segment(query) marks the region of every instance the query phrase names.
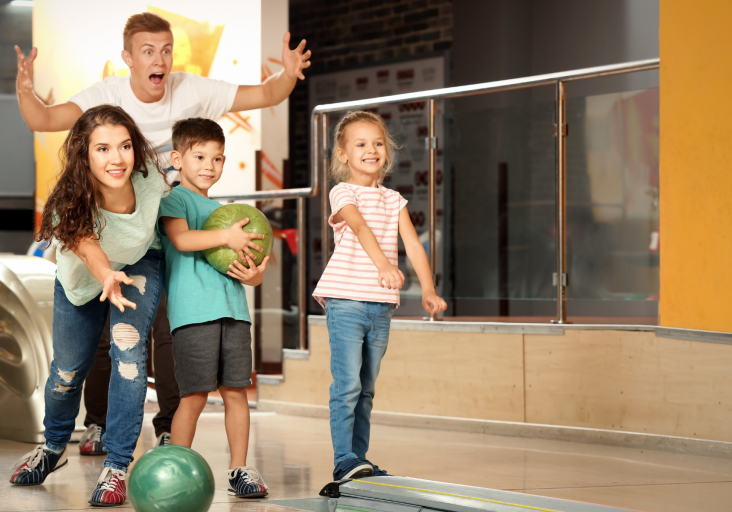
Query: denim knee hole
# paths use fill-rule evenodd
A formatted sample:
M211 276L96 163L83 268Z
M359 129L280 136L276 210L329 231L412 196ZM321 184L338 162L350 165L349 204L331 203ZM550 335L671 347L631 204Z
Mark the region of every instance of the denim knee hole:
M71 384L77 372L75 371L68 371L58 368L57 371L55 386L53 391L60 393L65 393L71 390L74 386Z
M133 275L128 277L133 280L132 286L137 288L141 295L145 295L145 289L147 278L141 275Z
M118 361L118 370L120 374L124 379L134 381L138 377L139 373L137 366L137 362L129 363Z
M124 351L132 349L140 340L140 333L132 325L125 323L118 323L113 326L112 331L112 341L120 350Z

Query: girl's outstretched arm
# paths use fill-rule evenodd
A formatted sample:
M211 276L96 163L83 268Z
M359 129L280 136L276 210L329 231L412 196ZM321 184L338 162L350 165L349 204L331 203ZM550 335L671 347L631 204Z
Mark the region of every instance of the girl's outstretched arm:
M445 301L437 295L432 278L428 259L423 246L421 244L406 207L400 210L399 225L399 232L404 244L406 250L407 256L411 262L416 272L422 288L422 304L426 311L433 313L444 312L447 306Z
M393 289L401 289L404 283L404 277L402 273L396 266L391 264L383 252L375 236L358 210L356 206L351 204L344 207L340 210L336 216L336 220L341 217L357 237L361 245L378 270L378 283L382 288Z

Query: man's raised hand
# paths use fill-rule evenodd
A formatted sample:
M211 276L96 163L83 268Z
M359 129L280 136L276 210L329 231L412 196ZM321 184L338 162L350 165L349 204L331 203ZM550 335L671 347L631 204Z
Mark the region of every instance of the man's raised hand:
M311 64L309 60L311 55L311 51L304 52L307 41L302 40L300 44L292 51L289 46L291 36L290 32L286 32L283 38L283 44L282 59L285 71L288 77L294 80L299 79L304 80L305 77L302 71L306 68L310 67Z
M33 90L33 63L37 56L38 51L36 47L34 47L27 58L25 57L20 48L16 44L15 49L18 61L18 72L16 86L16 90L18 94L32 92Z

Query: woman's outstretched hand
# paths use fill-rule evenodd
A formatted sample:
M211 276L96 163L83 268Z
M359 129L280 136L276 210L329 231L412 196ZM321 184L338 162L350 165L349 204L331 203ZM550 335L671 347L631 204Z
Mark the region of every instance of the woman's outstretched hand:
M111 271L109 273L102 283L103 285L103 289L100 301L108 300L122 312L125 310L125 306L136 309L136 304L126 299L121 292L121 284L131 285L135 282L123 272L119 271Z

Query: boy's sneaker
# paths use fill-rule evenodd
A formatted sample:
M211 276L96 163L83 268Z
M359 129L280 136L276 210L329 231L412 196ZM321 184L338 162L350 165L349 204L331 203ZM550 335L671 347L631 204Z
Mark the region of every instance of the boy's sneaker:
M258 471L254 468L249 466L239 467L227 471L229 484L228 495L243 498L254 498L263 497L267 495L268 488Z
M381 469L376 465L367 460L362 461L372 466L373 470L373 476L393 476L389 474L388 474L386 470Z
M355 459L349 459L343 462L337 467L335 468L333 473L334 481L338 481L344 479L355 479L367 477L374 475L374 467L368 462L353 458Z
M91 423L80 439L79 449L81 455L102 455L107 453L103 449L102 437L105 431L104 427Z
M68 464L66 448L60 453L45 449L43 445L40 445L32 451L19 458L11 467L12 475L10 479L10 483L15 485L22 486L39 485L43 483L48 475L53 472L59 470Z
M122 471L107 467L105 467L90 498L89 503L94 506L108 507L122 505L126 499L126 484L125 486L126 473Z
M165 432L158 436L156 442L155 447L165 446L166 445L170 445L171 443L171 435L169 432Z

